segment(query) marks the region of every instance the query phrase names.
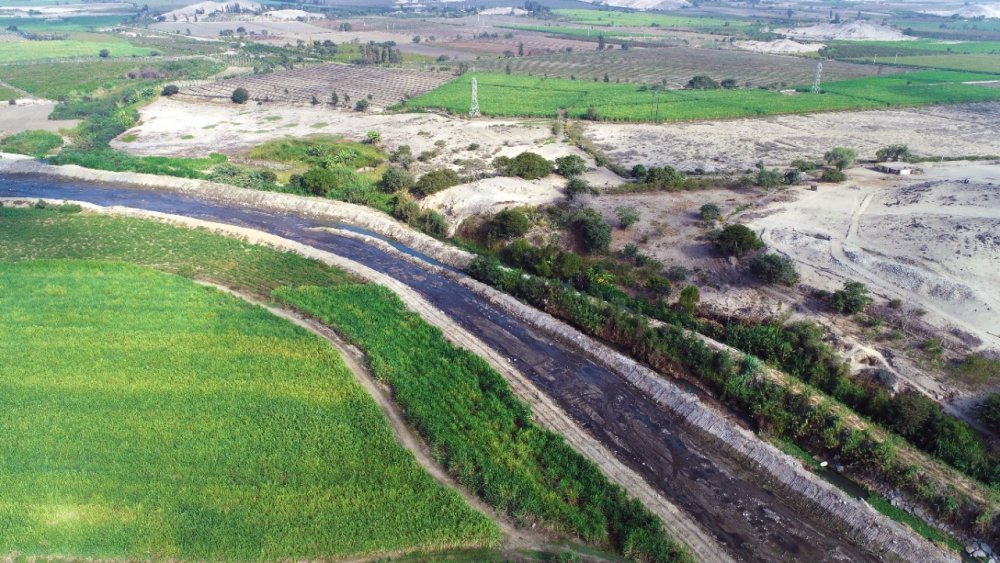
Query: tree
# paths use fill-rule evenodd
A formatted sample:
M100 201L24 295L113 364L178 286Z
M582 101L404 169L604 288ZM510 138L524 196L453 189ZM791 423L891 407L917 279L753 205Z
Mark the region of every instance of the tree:
M565 177L570 178L581 175L586 171L587 167L586 161L578 155L568 155L554 159L559 173Z
M604 220L598 212L593 209L587 208L574 215L572 224L580 235L585 250L589 253L605 252L609 247L611 240L611 227Z
M107 58L111 55L108 49L101 49L99 52L99 57L102 58Z
M820 180L825 182L838 183L845 181L847 177L845 173L839 170L835 169L826 169L820 176Z
M834 292L831 296L831 305L834 310L842 314L854 314L862 312L868 304L872 303L873 299L869 296L869 292L866 286L862 283L854 281L849 281L844 284L843 288Z
M552 173L553 169L552 162L537 154L532 152L523 152L512 159L501 157L494 159L494 165L502 175L509 176L517 176L529 180L541 178L547 176Z
M640 214L638 210L630 206L623 206L615 209L615 213L619 220L622 229L627 229L636 223L640 220Z
M582 119L593 121L598 121L601 119L600 115L594 106L588 106Z
M876 152L876 158L879 162L896 161L909 161L912 157L907 145L903 144L893 144L882 148Z
M598 190L594 188L586 181L580 178L571 178L566 189L567 197L571 200L575 200L578 196L586 194L593 195L598 195Z
M339 103L339 97L336 92L331 93L329 104L333 106L337 106Z
M246 103L249 99L249 93L246 89L242 87L238 87L233 91L231 95L231 99L234 103L241 104Z
M692 285L688 285L681 290L677 303L681 310L690 316L693 316L696 310L700 298L700 294L697 286Z
M750 263L750 271L759 279L765 283L770 284L781 284L791 286L797 284L800 278L795 268L794 263L790 258L776 254L766 253L754 257Z
M378 185L382 191L388 193L393 193L410 189L413 184L413 177L406 170L396 167L389 167L385 172Z
M603 34L599 34L601 35L598 35L598 43L597 50L605 50L606 46L606 42L605 38Z
M412 38L412 42L416 44L418 44L420 43L422 39L420 35L417 35Z
M782 182L782 176L777 170L768 170L765 168L761 167L758 171L755 182L758 186L766 188L773 188L779 186Z
M760 240L754 231L742 224L733 224L725 227L718 235L715 240L715 244L727 254L736 256L740 256L749 251L765 247L764 243Z
M531 221L522 211L514 209L506 209L496 214L490 222L488 230L488 237L490 241L507 240L523 236L531 227Z
M718 220L721 216L721 210L716 204L708 203L701 206L700 213L702 220L707 221L713 221Z
M728 78L720 81L720 86L724 89L735 89L739 86L736 80L732 78Z
M167 97L177 94L179 92L179 88L176 85L171 84L164 86L160 95Z
M698 75L690 79L685 88L692 89L698 89L702 90L715 89L719 89L721 85L707 75Z
M796 168L791 168L786 171L783 177L783 182L788 185L798 185L801 181L801 171Z
M296 183L307 193L313 195L322 196L326 195L328 189L335 185L337 179L335 174L331 170L320 167L309 169Z
M460 180L458 173L452 169L442 168L429 172L421 177L410 189L411 193L421 196L431 195L432 194L458 184Z
M791 162L791 166L796 169L802 172L806 172L815 170L816 166L815 162L802 159L796 159Z
M1000 393L994 392L989 394L986 398L977 408L977 418L986 426L994 432L1000 432Z
M355 111L362 112L366 111L369 107L370 104L368 100L363 98L357 101L355 107Z
M857 156L856 152L852 149L841 147L835 147L824 154L824 159L827 164L835 167L841 171L851 166L856 160Z

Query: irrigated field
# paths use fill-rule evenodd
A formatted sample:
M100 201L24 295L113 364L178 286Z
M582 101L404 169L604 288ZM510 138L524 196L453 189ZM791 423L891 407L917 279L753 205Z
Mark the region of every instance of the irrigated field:
M556 9L556 14L573 22L597 26L618 27L662 27L736 32L736 30L753 26L752 22L736 19L731 20L718 18L677 16L670 14L662 14L616 11L612 11L580 9Z
M982 54L964 54L962 55L934 55L902 56L890 60L896 64L910 66L976 72L984 72L1000 74L1000 55Z
M509 64L512 73L539 77L568 78L591 81L595 78L602 80L606 73L611 82L658 84L670 88L681 88L695 75L707 75L718 81L729 78L735 79L740 86L771 86L811 84L815 74L816 61L797 57L767 55L734 50L665 47L658 48L600 51L594 49L529 57L522 57L476 62L476 70L504 72ZM880 71L875 66L832 61L824 63L823 76L826 81L836 81L874 75ZM893 69L883 68L884 73L898 72Z
M46 62L28 62L0 65L0 75L3 81L37 96L50 99L57 99L63 96L86 95L98 90L110 90L125 84L141 85L153 80L203 78L224 69L222 64L202 59L190 59L177 61L163 61L149 60L143 61L97 60L93 62L68 62L64 63ZM147 71L146 75L160 78L143 78L143 71Z
M72 40L0 42L0 63L42 59L63 58L92 58L96 60L102 50L107 50L110 57L148 56L154 53L154 49L136 47L125 41L107 36L97 36L90 40Z
M0 422L6 447L0 462L0 552L30 555L70 554L89 557L246 560L315 558L461 546L494 545L500 534L486 517L471 510L457 493L436 483L397 442L382 413L326 342L266 311L185 279L129 265L97 262L45 261L0 265L0 355Z
M941 103L1000 100L1000 90L960 83L966 81L980 80L991 75L930 71L827 83L822 94L803 92L788 94L756 89L710 90L652 90L632 85L576 80L549 79L501 74L478 75L478 96L482 112L486 115L555 117L560 109L566 109L569 117L584 118L592 107L598 119L629 121L672 121L729 118L853 109L868 109ZM471 75L466 75L409 102L411 108L439 108L461 113L468 112Z
M385 107L424 93L437 87L449 80L452 76L441 72L429 72L406 69L336 64L326 64L285 71L229 79L182 89L183 94L206 99L229 99L234 89L238 87L246 88L252 100L275 101L294 103L310 103L314 98L320 103L327 103L334 92L338 94L340 103L352 107L355 101L370 98L372 105Z

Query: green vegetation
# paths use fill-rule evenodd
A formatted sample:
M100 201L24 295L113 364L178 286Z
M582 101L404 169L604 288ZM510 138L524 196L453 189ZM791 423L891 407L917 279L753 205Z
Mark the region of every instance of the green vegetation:
M587 208L577 212L570 221L574 229L578 234L587 253L599 253L606 252L611 242L611 227L595 209Z
M5 430L6 452L0 463L0 551L30 556L63 555L103 558L146 558L151 553L178 559L292 559L371 554L404 550L497 545L501 534L486 517L470 509L456 492L442 487L398 444L381 411L326 342L264 310L188 280L124 264L43 261L0 265L0 351L6 359L0 367L0 419Z
M114 16L116 15L96 16L85 15L64 17L57 20L37 18L0 18L0 29L5 29L13 25L22 31L35 32L60 33L94 31L103 28L111 27L120 24L124 18L124 15ZM13 1L13 5L23 5L25 4ZM36 0L33 4L40 4ZM1 6L5 2L0 2ZM60 2L50 2L56 4Z
M597 30L585 28L558 26L526 25L500 25L499 28L523 31L528 31L545 33L555 35L564 35L576 38L591 38L597 42L599 36L603 36L608 39L612 39L620 37L654 37L650 34L631 31L619 31Z
M800 278L795 268L794 262L786 256L770 253L756 255L750 262L750 271L759 279L765 283L772 284L781 284L791 286L797 284Z
M980 421L994 432L1000 432L1000 393L993 392L989 394L977 408L977 417Z
M952 373L967 383L974 385L980 385L993 382L1000 382L1000 359L988 357L980 353L970 353L960 362L953 366Z
M493 161L493 165L501 175L508 176L515 176L530 180L541 178L547 176L553 172L553 163L541 156L532 152L523 152L512 158L502 156L496 157Z
M250 154L250 158L306 166L317 166L332 168L340 166L355 169L366 167L376 167L384 163L386 157L380 149L369 144L360 143L323 135L313 135L306 137L288 137L268 141L255 147Z
M1000 57L996 54L969 54L967 55L935 55L903 56L892 60L893 64L905 66L933 68L939 69L1000 74ZM984 77L984 80L989 80L989 77Z
M21 98L22 94L11 88L4 86L0 85L0 103L6 103L13 99L15 100Z
M97 60L95 50L95 61L66 63L44 62L7 64L0 67L3 81L37 96L52 99L88 95L100 91L116 91L128 87L141 88L165 79L190 79L203 78L222 71L225 66L220 63L199 59L172 61L147 61Z
M558 436L533 424L529 408L514 397L502 377L479 357L448 344L440 331L405 309L403 304L386 288L367 285L275 291L277 298L314 315L366 351L375 376L389 385L411 423L429 443L439 462L466 487L525 525L535 521L546 527L575 534L589 542L609 545L624 556L641 560L672 561L689 560L680 548L665 537L661 523L621 489L609 483L596 467L579 456Z
M24 131L7 137L0 140L0 152L4 152L21 154L33 156L39 158L43 157L52 151L62 146L62 138L57 134L48 131L38 130Z
M563 107L571 118L619 121L674 121L696 119L718 119L796 113L996 100L1000 98L1000 89L964 84L960 82L988 80L991 75L937 71L925 71L899 75L871 77L825 84L823 94L812 94L804 91L789 95L762 89L676 90L652 89L636 85L560 79L495 73L477 74L481 111L486 115L554 117ZM467 112L471 74L466 74L432 91L410 100L406 106L415 109L444 109L459 113Z
M557 15L577 23L598 26L617 27L621 26L636 27L660 27L708 30L719 28L731 28L738 29L752 26L752 22L736 20L727 20L705 17L688 17L669 14L583 9L558 9L552 11Z
M0 52L0 63L9 63L44 59L81 58L92 58L97 59L101 50L107 49L111 57L150 56L157 52L151 49L136 47L126 41L108 36L96 36L87 40L17 41L4 42Z
M439 168L431 171L423 175L410 189L411 193L421 197L433 194L458 184L460 180L458 173L450 168Z
M719 232L713 236L713 242L717 246L725 253L732 256L740 256L748 252L765 247L763 243L754 231L742 224L732 224L725 227Z
M954 551L961 553L963 549L963 545L951 535L947 535L936 528L929 525L919 518L893 505L881 495L873 491L869 491L866 501L873 508L884 515L898 522L906 524L918 534L930 541L947 545Z
M718 205L712 203L708 203L701 206L699 210L700 217L705 221L713 221L721 219L721 210Z
M866 286L862 283L854 281L849 281L844 283L844 288L834 291L830 297L830 303L832 308L839 313L847 315L860 313L873 301Z
M828 164L835 167L841 171L853 165L857 158L857 153L852 149L841 147L835 147L824 154L824 161Z

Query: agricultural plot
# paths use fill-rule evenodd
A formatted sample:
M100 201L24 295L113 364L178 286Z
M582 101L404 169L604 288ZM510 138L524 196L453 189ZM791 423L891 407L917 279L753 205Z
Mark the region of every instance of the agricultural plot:
M12 89L2 85L0 85L0 100L6 100L19 98L21 96L20 93Z
M58 19L38 18L24 18L20 17L12 18L0 17L0 29L5 29L12 25L21 30L35 32L65 33L75 31L94 31L115 26L121 23L125 16L121 15L91 15L71 16Z
M905 66L951 70L1000 74L1000 55L978 54L961 55L937 55L903 56L892 59L892 63Z
M121 39L106 36L92 40L80 40L72 39L64 40L40 41L0 42L0 63L27 61L31 60L73 58L92 58L96 60L102 50L107 50L110 57L150 56L156 52L152 49L137 47Z
M938 72L934 71L892 76L874 77L825 84L822 95L803 92L787 94L758 89L740 90L655 90L623 84L492 74L478 75L481 112L488 115L554 117L560 109L566 109L570 117L581 118L593 111L591 118L616 121L675 121L705 119L718 119L853 109L869 109L898 106L1000 100L1000 90L961 83L990 75ZM411 108L437 108L460 112L468 112L471 75L466 75L409 102Z
M705 74L717 80L733 78L743 87L749 82L753 86L810 84L815 74L816 61L803 58L752 53L738 50L700 49L681 47L598 51L593 49L539 56L476 62L477 70L504 72L508 64L513 74L567 78L574 77L578 80L602 80L605 74L614 82L657 84L670 88L682 88L693 76ZM873 66L833 61L824 63L824 77L827 82L875 75L880 70ZM884 68L882 72L891 73L897 71Z
M294 103L310 103L314 98L321 103L327 103L335 91L341 103L353 107L354 101L369 98L374 106L385 107L429 91L447 82L453 76L446 73L405 69L335 64L326 64L291 70L229 79L183 89L182 94L205 99L229 99L234 89L238 87L246 88L252 100Z
M397 442L381 411L326 342L264 310L185 279L125 264L46 261L0 265L0 351L7 359L0 367L0 422L7 446L0 464L0 551L7 553L134 559L148 558L241 560L320 558L425 549L496 545L500 533L486 517L473 511L456 492L440 486Z
M203 59L192 59L175 61L143 61L97 60L90 62L68 62L64 63L48 62L21 63L0 65L0 74L5 82L39 97L57 99L63 96L84 95L100 90L111 90L126 84L142 85L150 80L203 78L223 70L223 64ZM155 78L143 78L143 70L153 70Z
M668 14L576 9L558 9L553 11L559 16L575 23L611 27L658 27L726 31L734 32L740 29L752 27L755 23L736 19L723 19L707 17L697 17L679 16Z

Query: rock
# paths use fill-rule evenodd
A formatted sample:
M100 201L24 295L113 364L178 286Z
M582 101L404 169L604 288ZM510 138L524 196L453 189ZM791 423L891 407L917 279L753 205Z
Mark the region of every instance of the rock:
M986 558L986 554L983 550L979 549L977 549L970 555L975 558Z
M828 466L828 462L827 461L823 461L820 463L820 467L824 468Z
M974 544L968 544L965 549L968 554L972 554L975 550L976 552L977 546Z

